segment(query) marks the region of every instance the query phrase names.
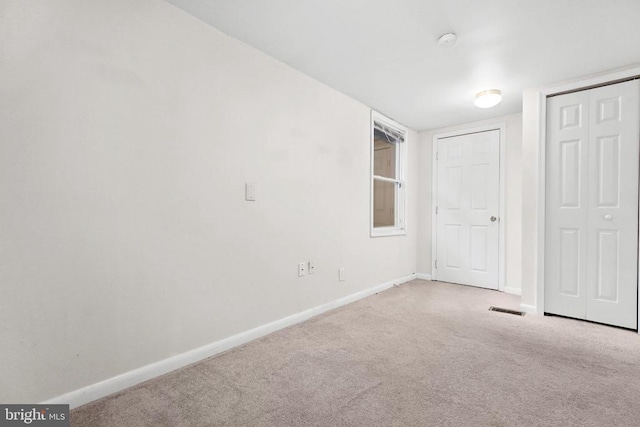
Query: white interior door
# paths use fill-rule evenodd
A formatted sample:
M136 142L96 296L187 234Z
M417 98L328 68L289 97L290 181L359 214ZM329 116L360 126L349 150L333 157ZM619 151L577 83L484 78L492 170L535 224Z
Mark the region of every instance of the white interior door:
M637 80L550 98L547 103L545 290L545 311L552 313L635 329L637 324L638 248L638 184L640 125L640 85Z
M437 156L437 211L436 244L437 280L476 286L498 290L499 282L499 205L500 130L481 132L438 139Z

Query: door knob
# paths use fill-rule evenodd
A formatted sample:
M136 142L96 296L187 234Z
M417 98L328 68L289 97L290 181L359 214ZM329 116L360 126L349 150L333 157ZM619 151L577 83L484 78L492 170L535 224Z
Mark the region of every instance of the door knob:
M495 216L491 216L490 219L491 222L495 222L497 219L497 217Z
M605 215L604 214L604 219L608 221L611 221L613 218L613 216L609 214Z

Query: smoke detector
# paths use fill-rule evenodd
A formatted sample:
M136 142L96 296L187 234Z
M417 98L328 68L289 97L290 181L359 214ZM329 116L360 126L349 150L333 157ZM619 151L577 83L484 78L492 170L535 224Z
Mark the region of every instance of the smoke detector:
M456 44L457 40L457 38L456 34L452 33L446 33L439 38L437 42L439 46L447 48L451 48L452 47Z

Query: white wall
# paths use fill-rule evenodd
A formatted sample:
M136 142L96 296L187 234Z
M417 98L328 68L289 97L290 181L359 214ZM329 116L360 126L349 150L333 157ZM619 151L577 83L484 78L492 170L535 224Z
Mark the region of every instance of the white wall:
M417 133L409 133L408 236L369 238L370 152L368 108L208 26L161 0L84 1L80 0L35 1L7 0L2 2L0 68L0 284L0 402L38 402L298 312L415 272ZM297 278L297 262L314 259L317 264L315 276ZM257 183L257 202L244 202L244 182ZM337 282L338 267L346 268L346 282Z
M521 309L531 312L535 312L537 303L537 282L538 268L537 259L541 248L538 242L538 221L541 211L539 192L541 191L538 172L540 151L539 139L540 135L540 124L538 120L539 103L542 102L539 93L534 90L524 90L523 95L523 145L522 152L523 156L522 171L522 213L522 252L523 256L522 271L522 286Z
M417 272L423 274L431 274L431 240L432 228L431 219L432 205L431 201L432 191L432 148L434 135L488 125L505 123L506 159L506 216L505 220L506 240L506 281L505 286L512 292L519 292L521 288L522 242L522 199L521 195L522 177L522 114L515 114L492 119L426 131L420 132L420 142L418 150L418 212L419 220L417 254Z

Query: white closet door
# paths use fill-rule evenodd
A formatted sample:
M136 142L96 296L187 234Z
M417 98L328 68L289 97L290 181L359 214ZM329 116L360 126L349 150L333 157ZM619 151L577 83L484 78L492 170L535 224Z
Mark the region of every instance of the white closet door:
M546 196L545 285L545 311L552 313L630 328L637 328L638 240L638 185L640 121L640 86L637 80L550 98L547 103Z
M499 289L499 156L500 130L489 131L438 139L437 228L437 280L494 289Z
M589 226L587 262L587 305L586 312L588 320L631 328L637 328L638 197L639 129L639 82L636 80L590 90L589 147Z
M586 319L586 264L587 253L588 155L589 97L588 90L550 98L547 103L546 196L545 275L545 312Z

